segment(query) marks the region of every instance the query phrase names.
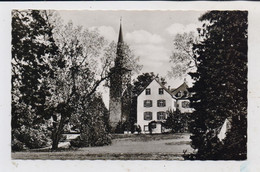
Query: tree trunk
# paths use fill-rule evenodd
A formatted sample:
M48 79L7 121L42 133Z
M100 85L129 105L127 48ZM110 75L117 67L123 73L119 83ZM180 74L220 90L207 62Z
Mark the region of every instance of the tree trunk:
M65 116L61 114L61 119L58 127L56 130L56 126L53 133L52 142L53 140L52 145L52 150L57 150L58 148L58 144L61 137L61 134L64 126L65 118L66 118Z

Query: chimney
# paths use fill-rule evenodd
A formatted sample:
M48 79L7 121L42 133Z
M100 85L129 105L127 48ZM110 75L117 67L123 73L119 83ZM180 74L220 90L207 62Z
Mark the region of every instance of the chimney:
M170 90L170 84L168 87L168 90Z

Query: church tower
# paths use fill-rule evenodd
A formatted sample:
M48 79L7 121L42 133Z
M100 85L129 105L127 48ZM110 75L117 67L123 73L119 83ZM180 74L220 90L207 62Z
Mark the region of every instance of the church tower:
M121 22L120 20L120 25L118 41L117 46L116 59L115 57L114 67L110 69L110 70L112 74L110 78L110 91L109 110L110 116L109 118L111 127L113 132L120 121L123 122L127 121L129 117L130 113L131 103L131 91L130 87L131 83L131 70L130 70L125 67L125 63L124 46L122 28Z

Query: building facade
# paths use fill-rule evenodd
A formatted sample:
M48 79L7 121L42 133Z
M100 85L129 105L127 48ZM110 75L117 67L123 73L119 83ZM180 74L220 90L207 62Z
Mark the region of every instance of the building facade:
M187 99L191 96L188 90L188 84L187 86L186 81L184 81L184 83L179 86L179 87L175 89L171 89L171 91L172 95L176 98L177 102L176 106L178 110L182 113L192 113L194 109L190 108L190 101Z
M181 86L176 89L167 88L156 78L138 95L137 102L137 125L140 125L142 133L149 133L149 123L153 122L154 127L153 128L152 133L162 133L166 130L162 126L162 122L166 121L167 115L167 111L171 110L173 111L180 110L181 113L191 113L192 109L189 106L189 102L188 98L189 94L187 84L184 82Z

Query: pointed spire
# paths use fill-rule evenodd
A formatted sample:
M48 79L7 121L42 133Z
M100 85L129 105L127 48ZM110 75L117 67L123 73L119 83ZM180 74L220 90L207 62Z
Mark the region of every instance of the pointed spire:
M123 39L122 26L122 16L120 19L120 27L119 32L118 43L123 43Z
M117 56L115 60L115 66L118 67L122 67L122 63L124 62L122 62L124 57L123 56L123 43L124 45L123 40L122 25L122 18L120 18L120 25L119 34L117 46L117 53L116 51Z

